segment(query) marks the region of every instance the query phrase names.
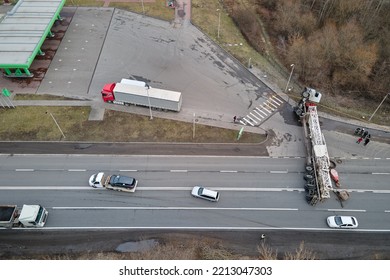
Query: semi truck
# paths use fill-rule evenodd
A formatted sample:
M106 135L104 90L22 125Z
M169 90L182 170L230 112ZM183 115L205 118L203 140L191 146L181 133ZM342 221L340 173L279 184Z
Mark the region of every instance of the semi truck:
M22 227L39 228L44 227L48 217L48 212L43 206L39 205L23 205L22 208L18 208L17 205L0 205L0 227L10 228L15 227Z
M103 101L123 105L135 105L153 108L155 109L179 112L182 104L182 96L181 92L174 91L155 88L153 88L144 82L126 79L122 79L120 83L111 83L104 85L104 86L101 92Z

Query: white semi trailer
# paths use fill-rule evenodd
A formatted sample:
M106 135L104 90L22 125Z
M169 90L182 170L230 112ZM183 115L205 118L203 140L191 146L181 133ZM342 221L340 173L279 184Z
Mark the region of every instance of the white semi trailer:
M123 105L136 105L177 112L180 111L182 103L182 96L181 92L174 91L155 88L150 87L144 82L128 80L122 81L119 83L106 84L101 91L102 97L104 101Z

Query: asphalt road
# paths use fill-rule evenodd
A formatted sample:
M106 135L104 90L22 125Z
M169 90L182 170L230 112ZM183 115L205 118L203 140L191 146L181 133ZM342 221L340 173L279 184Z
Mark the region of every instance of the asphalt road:
M40 252L59 253L75 253L85 250L88 246L88 251L114 251L121 243L147 238L168 239L179 233L189 238L194 235L203 238L210 236L219 240L229 249L241 254L256 255L259 235L266 232L267 242L281 253L296 248L301 241L314 250L320 258L343 259L348 258L357 259L386 258L389 253L389 232L373 231L388 228L390 224L387 205L388 195L386 181L372 178L386 175L369 173L382 163L375 160L354 160L343 162L340 166L350 182L358 182L364 175L370 183L375 181L367 191L364 184L358 185L350 200L343 209L334 197L314 207L307 205L303 199L304 191L298 186L303 183L302 174L304 158L232 157L145 156L41 155L1 155L1 203L35 203L42 203L50 212L47 226L42 230L0 230L2 257L34 255ZM93 189L85 185L89 174L103 168L111 172L122 170L127 174L135 174L140 181L138 190L133 194ZM326 227L325 218L334 213L346 213L358 216L361 226L359 230L331 230ZM200 180L200 174L202 181L221 191L221 200L216 204L192 198L189 193L192 185ZM68 240L69 231L74 238ZM115 235L108 242L107 236Z

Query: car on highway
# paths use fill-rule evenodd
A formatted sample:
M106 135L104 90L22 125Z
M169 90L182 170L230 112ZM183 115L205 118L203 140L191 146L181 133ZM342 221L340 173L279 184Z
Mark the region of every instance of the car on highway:
M93 174L89 179L89 184L91 187L98 188L103 188L120 191L134 192L138 183L138 181L134 178L126 176L120 175L111 175L105 176L104 172L100 172L96 174Z
M198 198L204 199L209 201L216 202L218 201L220 196L218 191L211 190L206 188L202 186L194 186L191 192L191 195Z
M357 228L358 226L358 222L356 218L352 216L329 216L327 219L327 223L329 227L334 228L347 228L345 229L352 228Z

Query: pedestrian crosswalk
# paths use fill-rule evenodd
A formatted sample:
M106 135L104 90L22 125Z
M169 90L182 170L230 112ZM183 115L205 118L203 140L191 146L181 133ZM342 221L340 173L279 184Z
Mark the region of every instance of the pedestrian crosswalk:
M240 118L239 122L244 125L257 126L265 120L283 104L283 100L279 97L275 95L273 95L265 101L260 105L259 105L248 114L244 117Z

